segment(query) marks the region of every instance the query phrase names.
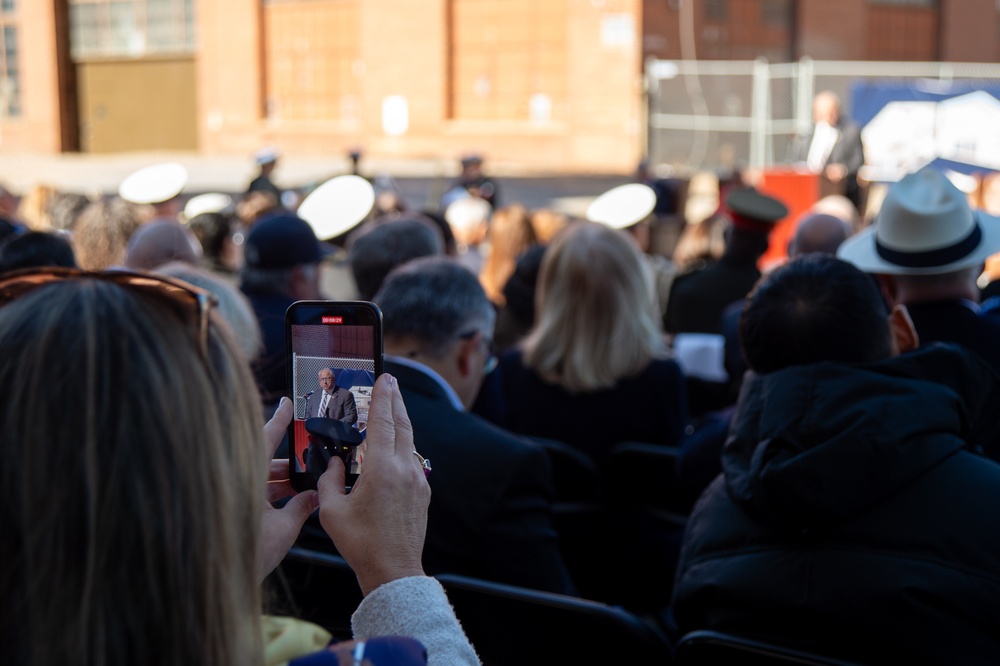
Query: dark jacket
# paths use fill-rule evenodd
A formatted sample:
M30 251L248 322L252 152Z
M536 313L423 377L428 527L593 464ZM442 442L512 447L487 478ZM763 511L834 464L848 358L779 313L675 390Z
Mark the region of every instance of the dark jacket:
M674 615L683 631L707 628L747 635L864 662L992 664L1000 651L1000 466L973 451L966 442L989 441L1000 435L1000 383L987 366L954 346L932 346L901 357L863 366L822 363L746 378L730 437L723 454L724 475L717 478L698 502L687 527L674 598Z
M524 365L521 350L512 350L502 356L497 370L486 378L474 410L502 427L522 435L548 438L568 443L584 451L600 464L607 461L614 444L624 441L639 441L677 446L682 439L687 415L686 393L682 373L676 362L668 359L652 360L640 374L620 380L613 388L574 394L545 380Z
M443 389L431 377L413 368L386 361L384 370L396 377L413 427L415 449L432 462L433 470L429 478L432 493L423 561L427 574L453 573L554 592L572 593L574 589L562 560L551 515L554 491L549 462L544 450L519 439L472 414L457 410L449 401Z

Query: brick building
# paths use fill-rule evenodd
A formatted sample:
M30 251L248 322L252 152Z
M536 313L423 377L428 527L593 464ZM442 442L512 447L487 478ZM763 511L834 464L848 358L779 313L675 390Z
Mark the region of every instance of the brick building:
M1000 52L1000 13L994 0L477 0L0 0L0 152L112 151L173 149L245 154L272 142L288 153L341 154L357 145L371 155L387 157L451 157L474 148L497 160L544 168L610 171L630 171L642 154L642 63L646 57L791 60L803 56L830 59L996 61Z

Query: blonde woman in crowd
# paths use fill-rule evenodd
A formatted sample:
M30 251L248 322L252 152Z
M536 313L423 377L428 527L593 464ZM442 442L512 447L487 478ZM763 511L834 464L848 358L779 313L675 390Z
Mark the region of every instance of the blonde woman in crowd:
M343 464L336 458L316 490L299 493L280 510L267 504L291 493L287 461L268 462L292 418L292 403L284 398L270 423L263 425L252 374L228 329L218 322L208 293L170 278L120 272L97 274L59 269L9 274L0 281L0 406L0 453L11 463L0 466L0 593L9 612L0 614L0 663L27 666L55 664L264 666L266 651L259 584L282 560L307 517L319 507L320 521L354 571L365 598L352 620L355 638L371 645L379 635L411 636L424 644L431 664L478 664L438 583L424 575L420 561L430 493L420 462L413 454L412 432L395 379L385 374L374 384L368 428L365 478L345 495ZM312 626L280 632L290 649L281 662L324 649L331 635ZM395 665L421 663L419 659L382 662ZM72 379L53 383L53 372ZM349 645L340 656L350 659L353 648Z
M540 268L534 328L520 347L504 355L496 372L488 378L476 407L481 414L514 432L560 440L576 446L603 462L613 444L626 439L676 445L682 436L686 409L682 375L676 363L670 360L659 324L649 268L633 239L622 232L594 223L575 223L558 235L547 251Z
M527 211L522 205L516 204L499 209L493 214L486 237L490 250L479 275L480 281L491 302L498 306L504 305L505 299L502 290L508 279L513 274L517 257L536 242L536 237Z

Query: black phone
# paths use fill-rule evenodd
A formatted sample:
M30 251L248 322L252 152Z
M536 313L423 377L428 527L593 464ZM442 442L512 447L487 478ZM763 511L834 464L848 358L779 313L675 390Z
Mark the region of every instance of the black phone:
M319 476L325 471L332 455L343 458L346 468L346 485L349 491L362 470L369 404L375 379L383 372L383 348L382 313L374 303L360 301L301 301L290 305L285 316L287 367L287 384L294 407L294 417L288 429L289 472L292 485L298 491L316 488Z

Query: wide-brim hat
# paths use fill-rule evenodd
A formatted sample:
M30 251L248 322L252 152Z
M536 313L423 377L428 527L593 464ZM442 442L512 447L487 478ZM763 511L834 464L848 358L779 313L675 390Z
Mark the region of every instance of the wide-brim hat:
M184 165L174 162L153 165L143 168L131 174L123 180L118 189L119 196L126 201L136 204L156 204L168 201L179 195L188 181L188 173Z
M365 219L373 209L375 202L374 188L368 180L355 175L342 175L326 181L307 196L297 210L297 214L311 226L317 238L325 240L337 237L353 229Z
M634 183L619 186L605 192L592 202L585 213L588 220L599 223L614 229L624 229L632 226L640 222L649 216L655 208L657 199L655 191L647 185Z
M965 195L942 174L930 168L908 175L889 189L874 225L847 240L838 250L838 256L868 273L908 275L930 275L947 273L979 265L988 257L1000 250L1000 219L971 209Z

